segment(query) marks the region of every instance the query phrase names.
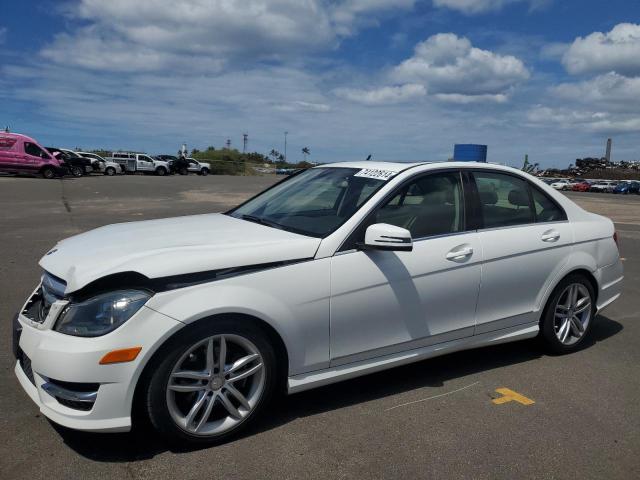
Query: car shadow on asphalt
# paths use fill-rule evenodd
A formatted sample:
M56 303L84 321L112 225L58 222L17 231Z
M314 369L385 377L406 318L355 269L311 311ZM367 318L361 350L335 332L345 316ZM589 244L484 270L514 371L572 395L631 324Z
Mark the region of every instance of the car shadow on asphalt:
M239 436L243 438L277 428L297 419L380 399L424 387L441 387L451 380L490 370L533 360L546 355L538 341L533 339L454 353L426 360L289 396L283 396L260 421ZM81 432L68 429L50 422L66 444L83 457L100 462L129 462L148 459L167 451L177 452L192 451L213 447L198 447L176 448L169 445L144 422L132 432L107 434ZM588 348L617 334L624 328L621 324L604 316L599 316L593 326L591 334L580 349Z

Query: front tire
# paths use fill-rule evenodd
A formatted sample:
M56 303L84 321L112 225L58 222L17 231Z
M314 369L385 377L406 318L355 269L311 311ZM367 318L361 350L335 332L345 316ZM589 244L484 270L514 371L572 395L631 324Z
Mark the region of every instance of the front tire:
M82 177L84 174L83 168L79 166L72 166L70 170L73 176L76 177Z
M275 352L264 333L252 325L222 319L210 321L194 327L180 334L163 349L159 362L153 369L146 388L146 409L152 425L172 443L191 444L212 444L224 442L254 422L275 392L277 373Z
M201 175L203 176L207 176L209 174L209 170L207 168L203 168L201 171Z
M546 305L541 323L541 337L546 347L554 353L561 354L570 353L579 349L591 330L596 311L595 300L595 293L593 287L583 274L572 274L563 279L554 290Z
M107 167L105 171L105 175L109 176L113 176L117 173L116 172L115 168L111 167Z
M163 167L161 167L156 170L156 174L159 176L165 176L167 172L166 171Z
M41 174L43 178L48 179L53 179L55 176L55 172L53 168L51 167L45 167L41 170Z

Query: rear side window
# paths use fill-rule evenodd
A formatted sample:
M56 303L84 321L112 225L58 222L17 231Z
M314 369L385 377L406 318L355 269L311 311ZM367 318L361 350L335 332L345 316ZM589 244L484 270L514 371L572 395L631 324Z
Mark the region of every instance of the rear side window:
M567 219L565 212L552 200L545 194L536 188L531 186L532 195L535 209L537 222L546 222L563 221Z
M495 228L535 223L535 217L530 200L528 183L524 180L510 175L490 172L474 172L473 175L475 179L479 195L484 222L484 228Z

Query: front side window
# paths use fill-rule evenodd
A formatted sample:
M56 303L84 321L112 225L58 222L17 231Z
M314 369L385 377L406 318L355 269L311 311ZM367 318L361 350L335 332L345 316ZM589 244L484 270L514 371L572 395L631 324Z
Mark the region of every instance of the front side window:
M323 237L331 233L345 222L384 184L385 180L363 176L356 176L361 169L333 167L310 169L292 177L259 195L229 213L231 216L314 237Z
M462 185L459 173L448 172L428 175L423 177L400 188L398 192L386 203L378 209L372 223L385 223L404 228L410 231L413 238L417 238L461 232L464 228L464 215Z
M524 180L511 175L491 172L477 172L472 173L477 186L485 228L495 228L534 223L535 217L530 201L528 183Z
M34 156L41 158L49 158L49 155L48 155L37 145L33 143L29 142L24 142L24 149L25 153L29 155Z

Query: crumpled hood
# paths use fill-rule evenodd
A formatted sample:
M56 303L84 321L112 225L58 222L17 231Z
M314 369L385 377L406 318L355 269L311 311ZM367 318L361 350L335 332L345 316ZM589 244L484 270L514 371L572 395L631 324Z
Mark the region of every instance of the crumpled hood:
M208 214L116 224L102 227L61 241L38 262L42 268L67 282L66 293L71 293L104 276L124 272L137 272L149 278L154 278L276 262L310 258L314 256L320 243L320 239L288 232L221 214Z

